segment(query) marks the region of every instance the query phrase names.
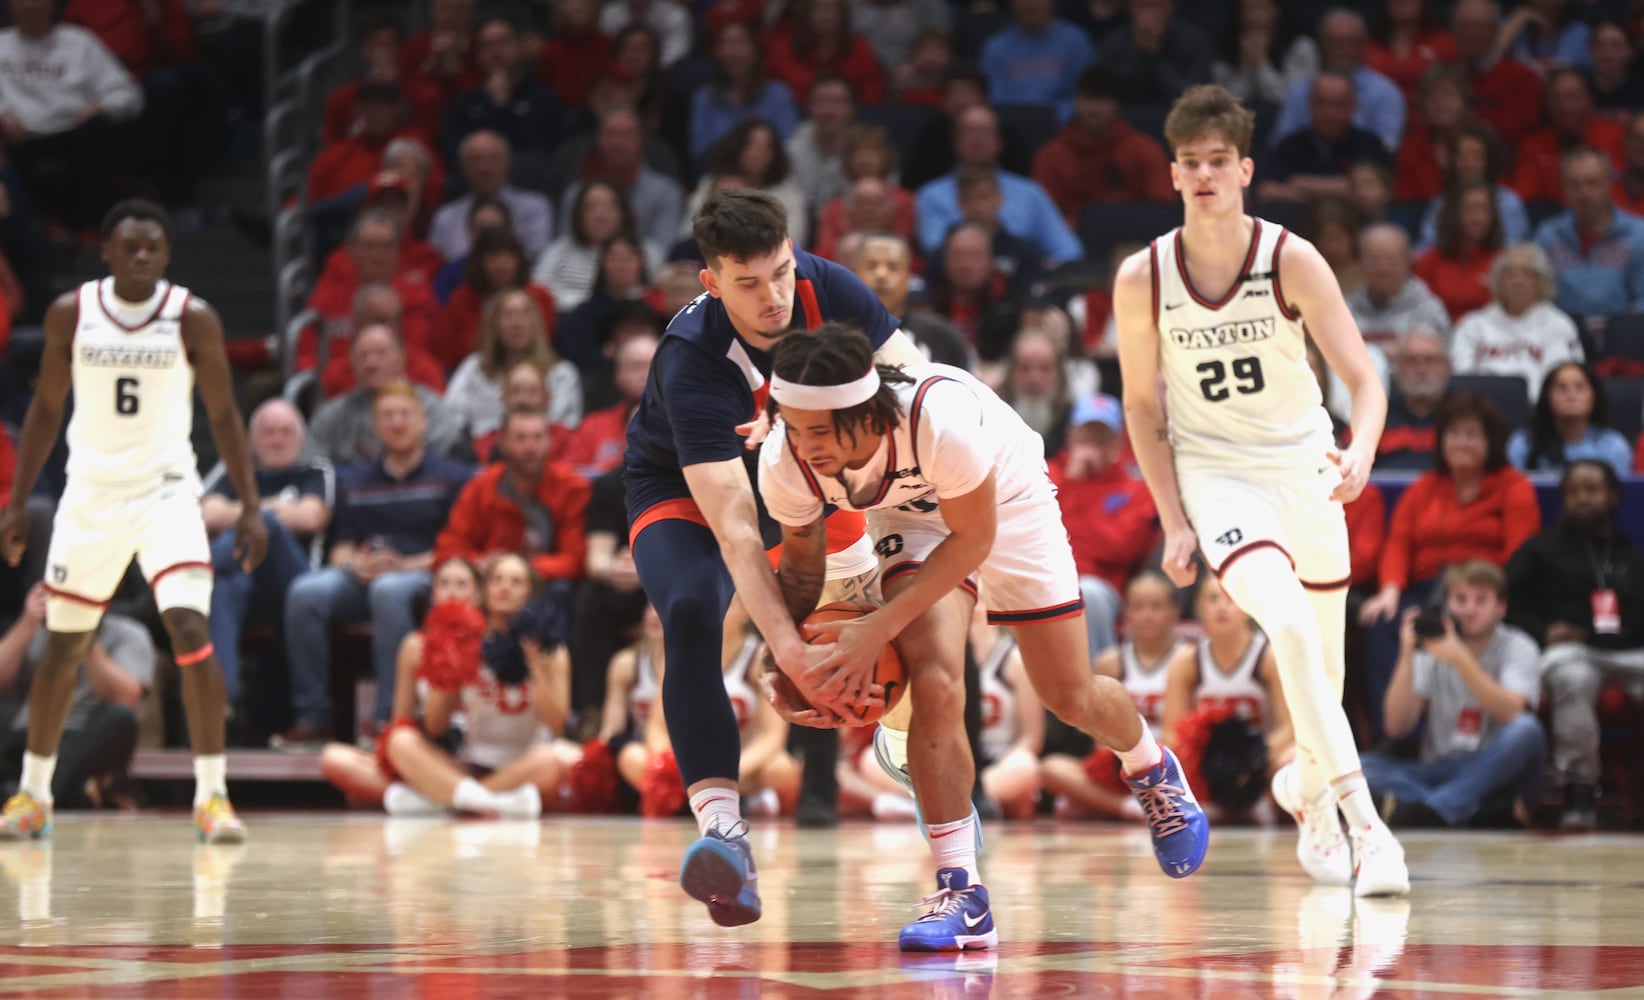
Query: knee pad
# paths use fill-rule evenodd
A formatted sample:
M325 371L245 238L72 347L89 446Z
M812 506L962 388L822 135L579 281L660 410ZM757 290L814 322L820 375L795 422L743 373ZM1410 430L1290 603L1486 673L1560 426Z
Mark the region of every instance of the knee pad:
M153 580L152 587L158 609L162 612L176 608L191 609L209 617L214 579L214 572L207 566L189 565L163 572Z

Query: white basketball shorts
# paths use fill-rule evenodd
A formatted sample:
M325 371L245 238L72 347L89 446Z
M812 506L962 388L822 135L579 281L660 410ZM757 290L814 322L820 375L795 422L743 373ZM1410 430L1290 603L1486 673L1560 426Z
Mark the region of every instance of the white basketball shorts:
M993 547L977 573L991 625L1021 625L1073 617L1084 611L1077 570L1059 506L1047 478L1043 486L1000 507ZM905 573L916 571L949 533L940 511L918 512L897 508L868 511L868 528L880 561L882 587ZM965 586L976 595L977 580L967 580Z
M1264 547L1275 547L1288 558L1305 588L1324 590L1347 587L1351 574L1350 553L1342 505L1328 498L1341 479L1335 467L1322 459L1317 464L1291 470L1237 470L1178 462L1177 477L1183 507L1198 536L1200 548L1210 569L1219 577L1236 559Z
M160 611L181 606L209 614L213 574L210 549L200 508L202 487L198 476L192 470L165 474L158 483L124 486L70 479L56 511L46 569L48 629L67 632L88 631L96 626L134 556L155 594Z

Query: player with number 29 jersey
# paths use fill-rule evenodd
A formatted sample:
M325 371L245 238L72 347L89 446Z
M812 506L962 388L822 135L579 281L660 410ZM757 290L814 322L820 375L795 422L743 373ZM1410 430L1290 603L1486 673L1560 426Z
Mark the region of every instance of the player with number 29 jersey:
M1293 465L1297 454L1316 459L1333 446L1332 430L1319 387L1306 361L1306 335L1301 318L1284 297L1276 261L1288 234L1284 228L1256 218L1241 277L1220 301L1211 301L1194 288L1183 264L1180 228L1151 243L1156 288L1153 307L1160 334L1160 366L1168 391L1171 441L1178 463L1235 464L1241 468Z

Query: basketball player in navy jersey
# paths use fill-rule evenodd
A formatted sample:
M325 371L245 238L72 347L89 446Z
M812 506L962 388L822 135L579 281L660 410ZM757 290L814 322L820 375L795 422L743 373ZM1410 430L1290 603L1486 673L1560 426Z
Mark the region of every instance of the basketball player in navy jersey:
M706 904L714 922L730 927L756 921L762 910L738 795L739 740L736 720L720 679L722 624L734 589L748 609L778 668L806 694L816 693L813 673L831 647L806 645L794 624L814 608L786 605L766 551L741 428L758 419L767 399L771 349L784 338L838 319L859 326L887 360L912 361L921 357L871 291L850 271L792 246L781 202L759 191L729 188L710 197L694 219L693 232L707 265L699 274L707 290L672 319L656 352L648 382L628 429L625 466L632 552L641 581L661 620L666 663L662 697L670 738L702 837L687 850L679 876L685 892ZM852 515L852 543L865 539L860 515ZM850 714L844 704L818 697L816 704ZM868 573L874 558L864 544Z
M1221 87L1207 84L1187 90L1171 110L1164 130L1173 150L1172 181L1185 203L1185 225L1125 260L1116 277L1114 295L1127 422L1135 453L1165 528L1164 570L1178 586L1192 582L1196 548L1237 605L1257 621L1272 642L1297 738L1298 766L1275 775L1274 792L1301 827L1297 856L1316 881L1354 886L1359 896L1402 895L1410 890L1403 851L1376 813L1341 702L1349 554L1342 504L1356 498L1366 484L1386 416L1386 396L1331 270L1314 246L1271 223L1245 215L1244 195L1254 170L1249 150L1255 116ZM1351 446L1339 451L1305 356L1308 334L1352 394ZM1338 807L1351 829L1351 850L1341 831Z
M112 275L57 298L44 317L45 346L37 389L23 426L10 502L0 518L0 545L9 564L19 564L28 530L26 500L56 439L71 382L76 404L68 429L68 483L58 507L47 562L47 645L30 692L28 739L20 789L0 812L0 840L45 837L52 824L51 784L58 746L79 670L105 609L134 555L152 587L179 666L196 772L195 820L198 837L206 843L235 843L246 835L226 796L225 687L206 626L214 574L200 505L201 487L192 443L193 393L197 385L209 415L211 432L245 511L236 523L237 555L248 572L262 560L267 542L249 446L233 392L221 321L212 306L165 280L172 233L170 219L159 206L133 199L112 207L102 226L102 255Z

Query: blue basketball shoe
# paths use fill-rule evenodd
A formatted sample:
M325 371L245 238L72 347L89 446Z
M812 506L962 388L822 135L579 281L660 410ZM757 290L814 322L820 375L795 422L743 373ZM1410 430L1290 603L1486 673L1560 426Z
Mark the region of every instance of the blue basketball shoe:
M706 904L713 921L722 926L739 926L757 921L763 911L757 888L757 872L746 836L747 824L739 824L729 833L714 829L693 843L685 854L680 871L680 884L688 895Z
M881 725L874 730L873 749L876 762L885 773L907 790L914 801L918 824L922 833L928 842L929 837L926 831L922 810L919 805L911 777L905 767L899 766L892 761L888 742L884 736L885 730ZM976 855L980 859L984 844L983 830L979 815L973 802L971 808L971 817L974 825Z
M1163 756L1159 764L1137 776L1125 776L1125 780L1135 793L1150 827L1155 855L1163 871L1172 878L1183 878L1195 872L1202 864L1208 848L1209 824L1181 771L1180 763L1169 749L1161 747Z
M963 868L948 868L937 871L938 892L921 901L932 908L925 915L902 929L899 936L899 948L904 951L952 951L993 948L999 939L991 916L987 891L983 885L971 885Z

